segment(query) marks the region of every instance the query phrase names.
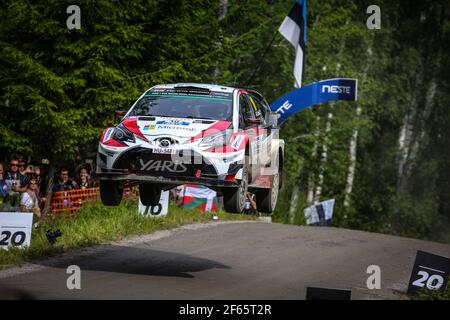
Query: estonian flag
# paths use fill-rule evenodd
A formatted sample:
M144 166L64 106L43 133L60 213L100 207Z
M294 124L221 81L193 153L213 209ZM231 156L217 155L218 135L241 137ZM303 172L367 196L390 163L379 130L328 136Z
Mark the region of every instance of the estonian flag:
M296 55L294 67L294 75L297 87L301 87L302 83L304 66L304 60L306 53L306 0L296 0L295 4L280 26L279 31L294 47L296 51Z

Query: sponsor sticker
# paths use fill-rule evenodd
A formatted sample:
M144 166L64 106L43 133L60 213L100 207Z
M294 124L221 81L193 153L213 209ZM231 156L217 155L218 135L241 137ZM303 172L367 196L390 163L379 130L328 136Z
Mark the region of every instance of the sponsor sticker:
M191 125L191 122L178 120L172 119L170 120L160 120L155 123L158 125L172 125L187 126Z
M150 130L154 130L156 127L156 125L152 124L153 125L148 125L144 126L143 130L145 131Z
M173 125L158 125L156 129L163 130L161 129L170 130L180 130L184 131L193 132L197 130L195 128L191 128L179 126Z
M340 94L342 93L347 94L351 94L351 87L349 86L330 85L329 85L323 85L322 88L322 93L336 93Z
M240 146L243 140L244 140L244 136L240 135L238 137L237 135L231 145L232 148L236 150L240 149Z

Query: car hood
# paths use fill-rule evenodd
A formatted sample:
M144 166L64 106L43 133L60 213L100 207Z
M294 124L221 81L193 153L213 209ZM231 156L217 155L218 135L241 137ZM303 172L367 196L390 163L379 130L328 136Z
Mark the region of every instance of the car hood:
M227 129L231 124L231 122L227 121L185 118L177 118L145 116L140 116L138 117L131 117L124 120L123 124L133 132L138 135L146 137L167 135L170 136L174 136L182 138L188 138L206 136Z

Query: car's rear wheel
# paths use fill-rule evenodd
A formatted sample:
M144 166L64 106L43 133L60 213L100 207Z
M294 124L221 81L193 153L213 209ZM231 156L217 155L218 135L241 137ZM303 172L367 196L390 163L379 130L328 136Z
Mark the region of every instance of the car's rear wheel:
M273 176L272 188L268 189L258 189L256 193L256 198L257 208L258 212L269 214L272 214L276 206L278 196L279 188L279 175L278 173Z
M158 205L161 195L161 190L157 185L149 183L144 183L139 185L139 189L140 199L143 205L146 206L153 206Z
M115 206L119 205L122 199L123 195L123 188L122 184L118 181L104 180L100 180L99 183L101 200L104 205L111 206Z
M248 167L244 164L243 168L241 184L238 188L224 188L222 191L223 195L224 207L225 211L232 213L242 213L243 211L246 198L247 194L248 184Z
M257 170L258 170L259 166L257 154L252 152L251 147L248 147L245 152L245 163L247 164L248 168L248 179L249 183L253 183L255 179L259 174Z
M279 190L281 186L282 172L282 159L280 159L280 154L278 154L275 160L276 172L272 178L272 183L270 189L258 189L256 193L256 200L257 208L258 212L268 214L272 214L276 206Z

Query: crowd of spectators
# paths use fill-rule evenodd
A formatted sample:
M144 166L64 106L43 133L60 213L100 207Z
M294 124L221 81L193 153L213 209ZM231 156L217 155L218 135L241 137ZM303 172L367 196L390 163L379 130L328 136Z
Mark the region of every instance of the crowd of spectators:
M73 164L62 168L50 180L50 162L45 158L38 163L34 162L27 163L23 158L15 159L11 159L7 167L0 163L0 211L12 211L32 212L39 218L47 202L49 191L55 192L96 187L97 183L95 177L95 164L91 159L84 160L77 156Z

